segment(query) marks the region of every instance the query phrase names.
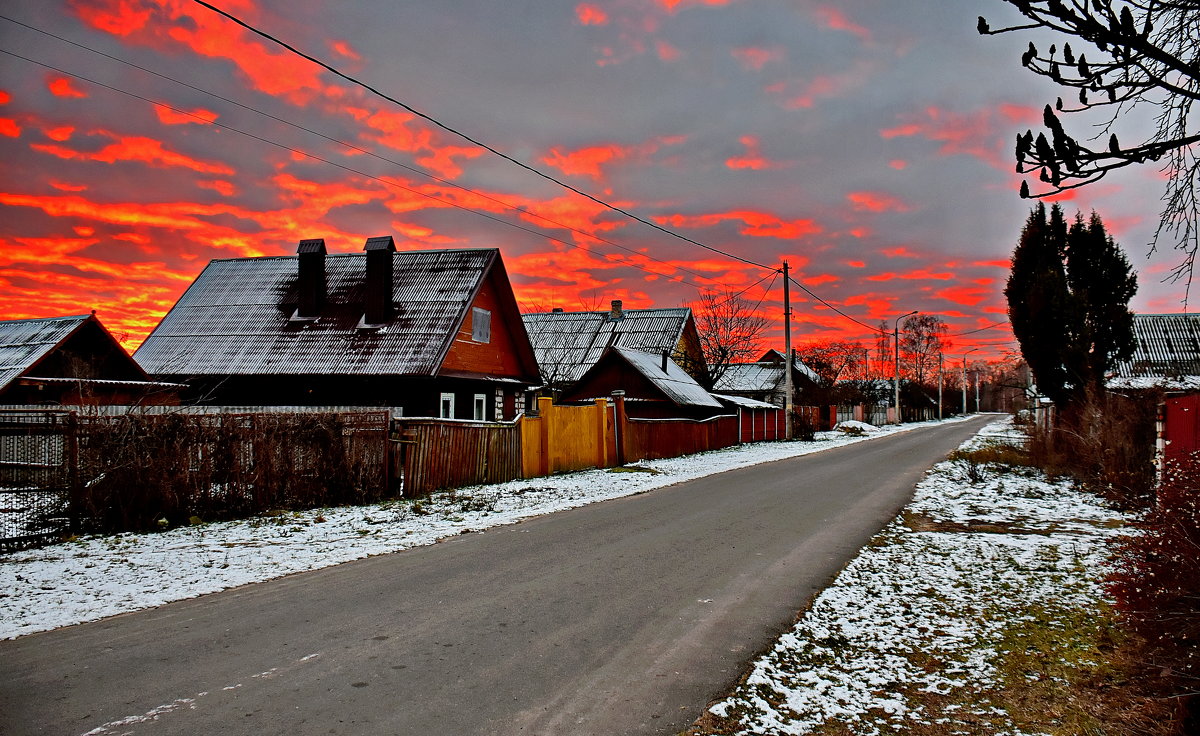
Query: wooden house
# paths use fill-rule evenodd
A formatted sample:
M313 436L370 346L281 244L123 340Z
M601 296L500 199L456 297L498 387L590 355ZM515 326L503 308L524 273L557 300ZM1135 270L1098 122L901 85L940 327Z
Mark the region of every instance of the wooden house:
M363 252L329 254L323 239L302 240L295 256L214 260L206 267L134 355L152 375L190 384L189 398L202 403L240 405L391 406L393 414L473 420L511 419L524 409L524 392L539 381L537 364L498 249L397 251L391 236L368 238Z
M59 317L0 321L0 404L71 405L117 405L178 404L178 386L151 381L148 375L93 314Z
M613 300L609 311L590 311L566 312L559 309L549 312L524 314L523 319L538 360L544 386L552 392L568 390L597 362L607 349L619 346L656 355L668 352L674 362L696 381L703 383L707 375L707 367L692 312L687 308L624 309L621 300Z
M658 355L619 346L607 348L593 366L584 373L561 398L565 403L591 401L598 398L611 398L614 391L624 391L625 412L632 418L703 418L726 413L722 404L704 389L663 351Z
M782 408L785 403L785 356L780 350L767 350L759 360L752 363L737 363L729 365L727 369L715 382L713 392L731 396L739 396L773 404ZM793 402L796 406L802 404L801 395L806 389L810 390L819 384L820 377L801 361L793 357L792 366Z

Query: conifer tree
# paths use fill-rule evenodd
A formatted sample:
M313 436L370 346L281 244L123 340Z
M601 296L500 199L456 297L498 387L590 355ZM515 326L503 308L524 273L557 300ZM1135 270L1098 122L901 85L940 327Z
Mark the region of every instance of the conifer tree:
M1069 229L1060 207L1054 204L1047 219L1046 207L1040 202L1028 218L1012 258L1012 270L1005 290L1012 327L1040 392L1063 408L1078 404L1090 393L1103 391L1105 376L1115 364L1131 356L1134 345L1132 318L1127 305L1136 291L1136 274L1096 213L1086 221L1079 214Z

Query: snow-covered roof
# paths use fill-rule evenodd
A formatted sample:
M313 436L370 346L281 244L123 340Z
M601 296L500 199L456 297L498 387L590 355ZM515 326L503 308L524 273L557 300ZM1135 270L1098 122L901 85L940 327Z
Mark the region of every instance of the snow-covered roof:
M713 393L712 396L720 401L736 406L747 409L780 409L774 404L745 397L739 396L719 394Z
M782 390L784 379L783 362L765 361L753 363L737 363L729 365L726 371L715 383L714 390L722 392L737 392L744 393ZM819 376L799 360L794 360L793 364L797 372L815 383L819 381Z
M681 340L687 323L693 318L689 308L653 308L604 311L526 313L522 315L528 335L544 375L567 384L578 381L598 360L607 348L616 346L660 354L664 351L673 353Z
M33 366L83 324L91 315L87 315L0 321L0 391L8 386L11 382Z
M638 350L618 346L612 349L674 402L681 406L721 408L721 404L673 361L668 358ZM662 370L665 359L666 371Z
M1134 315L1133 322L1136 344L1133 356L1116 367L1116 376L1121 379L1153 377L1177 380L1183 377L1200 376L1200 313L1154 315L1142 314Z
M497 248L392 252L392 317L377 329L361 329L366 295L365 274L367 252L324 255L325 297L317 319L293 320L300 297L297 256L212 260L136 352L135 358L153 375L432 375L438 370L455 333L489 272L502 266Z

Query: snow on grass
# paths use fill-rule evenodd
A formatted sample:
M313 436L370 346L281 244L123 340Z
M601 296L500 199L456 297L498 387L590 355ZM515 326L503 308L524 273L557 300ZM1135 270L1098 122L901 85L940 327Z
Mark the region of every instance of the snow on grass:
M1050 483L1030 468L1014 474L988 467L971 469L971 451L984 449L1014 432L1008 421L990 425L949 460L934 467L919 485L912 503L859 554L818 598L791 631L783 635L728 698L710 708L716 730L723 734L880 734L934 727L937 733L1027 733L1004 706L1005 671L1013 630L1036 618L1038 625L1061 626L1081 610L1096 610L1101 604L1100 578L1106 541L1123 519L1099 499L1074 489L1069 482Z
M142 609L233 587L435 542L447 537L617 497L626 496L733 469L793 457L870 439L820 432L816 442L778 442L743 445L698 455L640 463L645 472L586 471L462 489L421 499L387 502L368 506L327 508L187 527L151 534L86 537L49 547L0 556L0 640ZM883 428L872 438L929 425L925 423Z

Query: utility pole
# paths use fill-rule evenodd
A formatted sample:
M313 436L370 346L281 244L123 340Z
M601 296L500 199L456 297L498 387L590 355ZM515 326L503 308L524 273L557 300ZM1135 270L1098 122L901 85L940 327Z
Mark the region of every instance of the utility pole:
M938 376L939 380L938 385L938 417L939 421L943 419L943 374L944 354L939 350L939 365Z
M966 368L967 362L967 355L972 352L973 352L978 348L974 348L963 353L962 378L962 412L965 416L968 412L967 397L967 372Z
M785 399L784 403L785 413L785 438L790 441L793 437L793 391L792 368L792 349L790 327L790 320L791 314L790 303L789 264L785 259L782 264L784 300L785 362L784 366L785 382Z
M902 423L902 418L900 401L899 366L899 324L901 319L917 314L916 310L896 318L894 326L894 397L896 412L896 419L895 423L898 425Z

